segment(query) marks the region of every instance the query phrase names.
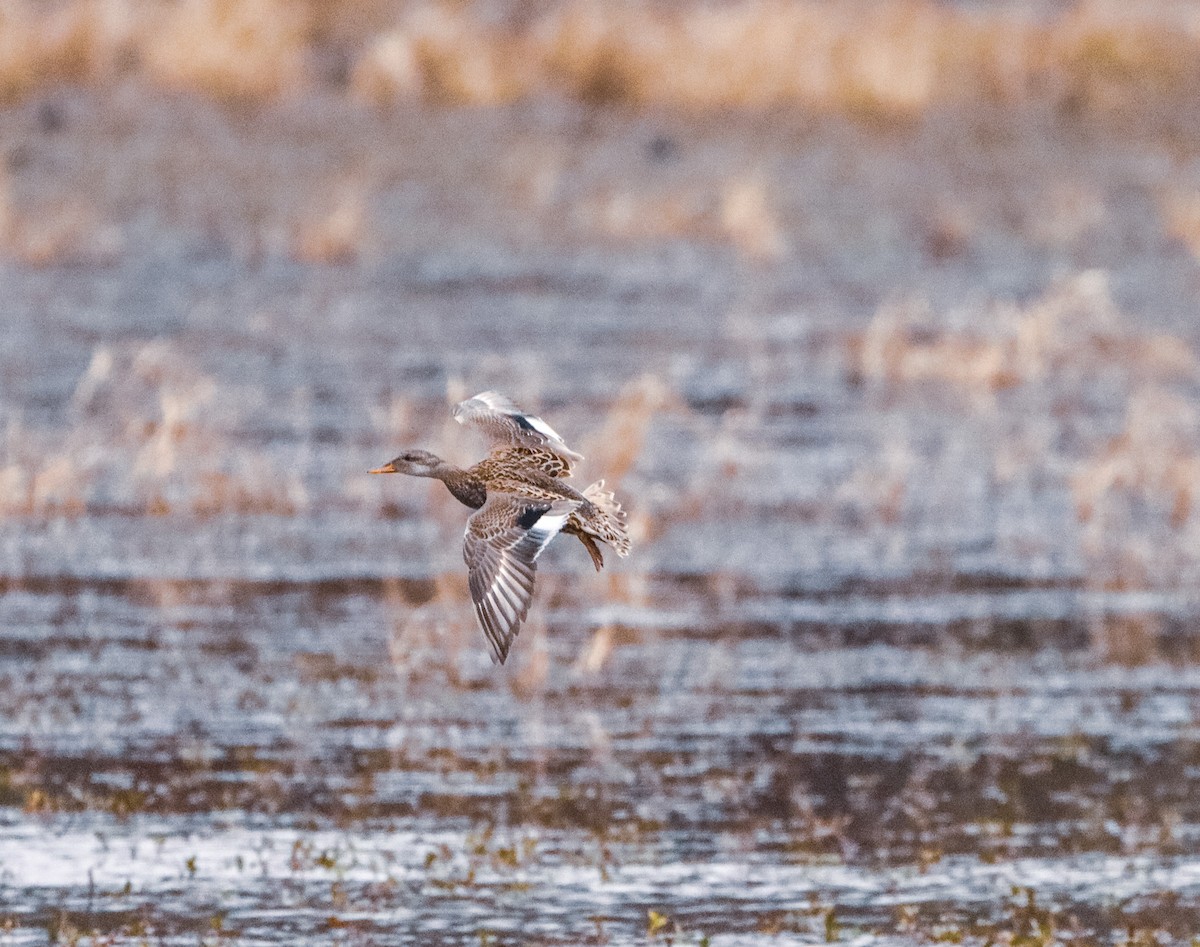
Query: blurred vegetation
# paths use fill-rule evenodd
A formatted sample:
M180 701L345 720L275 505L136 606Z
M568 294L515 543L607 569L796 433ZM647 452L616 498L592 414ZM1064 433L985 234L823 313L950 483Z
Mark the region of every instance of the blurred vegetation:
M106 82L131 73L150 82L228 100L271 100L323 86L375 104L410 99L486 106L549 95L595 102L668 105L699 111L791 105L885 117L906 117L948 101L1047 102L1077 111L1147 110L1195 103L1200 85L1200 15L1193 4L1171 0L1134 4L1089 0L1068 4L992 4L963 7L926 0L845 1L742 0L726 4L574 0L539 3L360 0L9 0L0 9L0 100L17 100L50 81Z

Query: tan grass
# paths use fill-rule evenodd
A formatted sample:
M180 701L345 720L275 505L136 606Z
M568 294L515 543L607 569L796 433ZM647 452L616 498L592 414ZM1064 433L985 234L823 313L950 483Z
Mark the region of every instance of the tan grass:
M1125 499L1136 498L1158 511L1171 527L1180 527L1195 514L1197 493L1200 488L1200 415L1190 401L1162 389L1154 388L1134 394L1130 401L1123 430L1080 468L1071 481L1081 521L1088 523L1098 519L1106 520L1107 507L1119 496Z
M781 226L768 197L764 183L757 177L748 177L731 181L722 195L720 214L722 227L734 244L748 257L763 259L773 259L781 256L786 248L786 244Z
M165 342L151 342L129 351L98 347L71 400L73 422L64 430L40 431L9 423L0 442L0 516L76 515L95 508L97 484L105 484L102 502L153 515L177 514L206 516L226 513L292 515L307 507L309 501L302 482L294 471L280 471L265 455L252 449L230 450L224 434L208 418L222 397L213 379L195 369L177 349Z
M663 411L681 408L678 396L656 376L648 374L626 383L611 406L602 427L590 435L584 444L588 468L604 475L606 486L616 492L642 454L654 419ZM593 676L601 671L618 645L635 642L627 630L612 622L605 622L596 627L573 661L573 673L582 676ZM616 571L609 567L606 571L604 601L629 605L644 604L649 596L644 574L637 569ZM648 541L659 512L648 503L638 503L626 509L626 525L636 557L638 546ZM618 496L627 503L630 498ZM609 566L615 557L609 556Z
M33 0L6 0L0 6L0 102L12 101L49 82L100 78L112 72L134 44L135 30L132 3L127 0L79 0L50 4Z
M1069 481L1081 529L1081 549L1088 563L1087 580L1091 586L1107 589L1136 589L1175 586L1181 582L1194 583L1200 576L1200 517L1197 506L1200 477L1200 415L1190 399L1160 385L1149 385L1131 394L1122 430L1076 464Z
M950 383L983 395L1052 378L1059 383L1074 384L1101 371L1116 373L1130 381L1191 377L1198 366L1189 346L1171 335L1127 333L1110 293L1105 273L1090 270L1064 282L1022 309L1004 303L979 316L977 328L944 328L937 326L928 308L919 302L884 305L863 334L850 340L849 352L852 371L869 380L893 386L931 382Z
M495 105L523 98L530 90L533 78L528 67L534 65L525 57L524 43L517 37L509 36L470 16L469 8L442 4L423 4L411 8L400 27L372 40L351 74L351 90L378 103L420 95L435 102Z
M758 174L734 175L714 189L680 188L661 193L646 190L610 189L581 200L570 209L572 216L588 227L617 236L641 239L690 238L731 244L748 259L773 260L782 255L787 247L782 224L769 196L767 185Z
M600 429L589 434L584 443L589 468L603 474L609 489L617 490L641 454L652 423L658 413L672 406L678 407L678 397L655 375L647 374L626 383L616 397Z
M554 5L522 29L502 28L471 15L468 8L433 3L411 8L395 31L367 45L356 70L355 90L376 101L422 93L434 99L489 104L538 93L559 92L590 102L657 103L694 110L795 105L889 117L918 115L935 103L967 98L1011 102L1049 95L1086 107L1121 108L1149 94L1172 95L1200 84L1200 29L1195 12L1184 3L1160 2L1134 8L1109 2L1083 2L1057 17L1042 18L1024 9L966 10L924 0L832 3L753 0L717 5L699 3L662 8L618 0L575 0Z
M583 100L658 102L692 108L743 106L764 107L789 103L839 103L854 108L907 111L927 104L934 76L927 33L937 14L932 4L875 4L869 16L847 15L819 3L790 3L783 0L750 0L721 6L698 5L664 12L629 3L574 2L558 7L533 29L535 51L545 62L545 72Z
M144 30L138 40L148 74L167 85L202 91L221 99L246 100L274 98L297 91L305 82L311 17L305 4L294 0L180 0L153 29Z
M991 391L1013 386L1017 380L1014 371L1016 351L1015 339L994 339L982 334L948 332L932 334L921 327L931 318L922 303L889 303L882 307L862 336L851 340L851 355L856 371L869 379L894 385L936 380Z
M1160 213L1166 233L1170 236L1183 242L1195 258L1200 260L1200 190L1172 190L1160 198Z
M864 334L851 342L850 357L853 372L896 398L916 392L945 397L947 388L970 396L965 408L971 409L993 449L992 472L999 483L1010 483L1033 472L1064 485L1073 499L1088 582L1099 587L1143 588L1169 586L1200 576L1200 417L1190 393L1200 375L1200 366L1190 345L1177 336L1136 331L1114 304L1104 273L1085 271L1024 306L996 305L953 320L936 317L920 302L884 306ZM886 522L900 514L909 477L900 452L889 465L886 453L843 486L842 499ZM1125 402L1125 418L1118 433L1101 440L1090 416L1074 417L1083 405L1094 405L1096 389ZM1018 403L1033 408L1029 423L995 410L998 391L1020 388ZM1064 458L1057 443L1066 430L1082 445Z
M355 96L377 104L421 97L432 102L495 105L542 95L564 95L588 102L647 103L693 111L794 106L892 119L913 117L943 102L1048 100L1077 108L1122 112L1150 101L1190 102L1200 88L1200 12L1185 0L1160 0L1134 5L1107 0L1082 0L1054 16L1023 5L965 8L929 0L737 0L727 3L640 4L631 0L559 0L505 21L489 5L426 0L403 5L389 24L384 3L358 0L8 0L0 6L0 100L13 100L51 82L98 80L122 71L137 71L156 82L228 100L270 100L312 85L316 60L349 54L353 59L346 86Z
M33 266L45 266L67 262L110 263L120 256L123 246L123 236L118 228L101 220L95 208L80 199L66 199L40 211L10 216L4 245L11 256Z
M124 241L119 229L102 221L94 207L82 196L65 197L38 207L23 206L16 196L11 175L0 167L0 252L9 257L34 266L71 262L107 263L119 256Z
M423 72L415 39L403 30L394 30L373 39L355 65L351 74L350 89L358 98L383 106L392 102L417 99L424 93Z
M444 668L456 683L461 654L476 642L469 632L476 630L473 615L470 608L465 575L456 572L435 575L433 597L422 601L414 601L402 583L390 582L386 584L384 597L388 612L394 616L389 642L389 651L393 668L402 680L427 673L431 663ZM487 646L480 631L478 644Z
M330 205L323 212L302 223L297 229L292 242L293 256L302 261L312 263L348 263L358 258L364 249L367 238L366 203L362 187L347 183L337 190Z

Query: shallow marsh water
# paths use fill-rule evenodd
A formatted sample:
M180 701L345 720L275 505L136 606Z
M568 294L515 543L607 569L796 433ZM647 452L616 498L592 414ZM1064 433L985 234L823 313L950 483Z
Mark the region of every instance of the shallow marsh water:
M746 115L720 122L561 105L377 113L316 96L251 115L120 83L105 93L58 89L0 114L10 154L12 226L3 263L6 329L0 340L3 513L0 532L0 943L548 943L911 943L936 939L1186 943L1200 931L1200 602L1193 486L1199 465L1194 260L1161 203L1197 182L1171 142L1037 115L976 117L935 112L913 125ZM446 421L449 402L494 386L542 413L626 499L638 550L597 577L577 548L558 542L543 559L537 604L506 668L492 668L465 601L458 544L464 512L433 485L364 473L408 444L467 461L478 448ZM346 192L363 205L347 258L307 260L311 227L328 236ZM64 213L61 255L30 261L30 227Z

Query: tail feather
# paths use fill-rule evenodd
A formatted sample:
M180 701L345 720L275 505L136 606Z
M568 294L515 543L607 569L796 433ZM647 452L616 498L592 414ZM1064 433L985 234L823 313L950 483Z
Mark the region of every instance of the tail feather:
M604 566L603 555L592 536L587 533L580 530L576 534L589 554L597 571L601 571Z
M622 557L628 556L630 551L630 542L625 524L626 514L612 492L604 489L604 480L599 480L585 489L582 495L596 507L595 512L581 522L585 532L609 544Z

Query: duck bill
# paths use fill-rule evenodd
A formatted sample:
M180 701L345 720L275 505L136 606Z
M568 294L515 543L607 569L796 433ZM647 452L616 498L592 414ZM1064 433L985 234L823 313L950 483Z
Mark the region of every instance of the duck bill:
M369 470L369 474L387 474L396 473L397 471L395 467L392 463L388 463L383 466L378 468Z

